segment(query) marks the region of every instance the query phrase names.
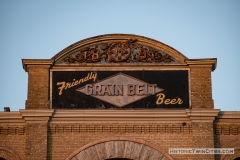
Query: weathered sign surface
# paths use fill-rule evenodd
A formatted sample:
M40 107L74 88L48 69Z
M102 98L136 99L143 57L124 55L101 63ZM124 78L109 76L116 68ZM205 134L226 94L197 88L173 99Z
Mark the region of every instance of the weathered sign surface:
M137 71L52 71L52 108L59 109L124 109L165 108L189 108L189 97L188 70L172 70L150 71L141 71L135 70Z

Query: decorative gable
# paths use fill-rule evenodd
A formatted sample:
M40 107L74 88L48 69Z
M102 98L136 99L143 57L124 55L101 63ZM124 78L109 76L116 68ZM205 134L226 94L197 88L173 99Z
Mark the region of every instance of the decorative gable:
M117 34L119 35L110 34L112 35L107 35L99 36L83 40L76 43L66 48L53 57L56 65L80 65L92 63L93 64L121 64L142 65L146 64L153 65L165 65L184 64L187 58L180 53L174 49L160 42L144 37L133 35Z

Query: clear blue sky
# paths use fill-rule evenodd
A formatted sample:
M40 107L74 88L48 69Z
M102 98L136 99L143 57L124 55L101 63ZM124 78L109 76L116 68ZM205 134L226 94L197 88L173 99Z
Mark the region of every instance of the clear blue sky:
M212 74L213 96L215 107L223 111L227 110L240 111L240 21L240 0L201 0L197 1L189 0L144 0L103 0L99 1L85 0L20 0L0 0L0 7L0 84L1 88L0 93L0 112L6 106L10 107L12 111L17 111L25 108L25 101L27 98L27 90L28 74L23 70L21 59L48 59L66 47L77 41L90 37L105 34L116 33L135 34L144 36L158 40L176 49L189 58L218 58L217 68Z

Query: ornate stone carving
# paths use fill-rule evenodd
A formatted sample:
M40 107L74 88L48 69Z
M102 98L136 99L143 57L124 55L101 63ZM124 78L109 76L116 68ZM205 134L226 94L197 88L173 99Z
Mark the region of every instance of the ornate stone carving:
M148 46L142 45L137 43L137 39L130 39L124 42L120 41L98 44L83 48L79 48L74 50L70 52L67 57L61 58L63 59L56 63L60 64L68 64L89 63L143 63L179 63L173 57L159 50L157 50Z

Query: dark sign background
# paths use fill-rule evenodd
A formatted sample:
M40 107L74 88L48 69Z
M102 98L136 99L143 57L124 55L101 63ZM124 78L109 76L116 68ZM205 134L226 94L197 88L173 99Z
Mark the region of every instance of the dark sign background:
M59 95L59 90L58 88L62 85L57 85L57 82L73 82L73 78L78 80L87 76L91 71L54 71L52 73L52 108L55 109L141 109L150 108L154 109L161 108L189 108L189 99L188 70L178 70L174 71L92 71L98 74L95 82L92 79L73 87L62 91L62 95ZM125 106L121 108L118 107L98 99L91 96L88 96L82 93L75 90L88 84L90 84L103 80L120 72L130 76L148 83L151 84L157 84L157 86L165 90L159 93L165 94L165 99L181 98L183 102L182 104L163 104L157 105L156 101L158 97L155 95L151 95L138 101L132 103Z

